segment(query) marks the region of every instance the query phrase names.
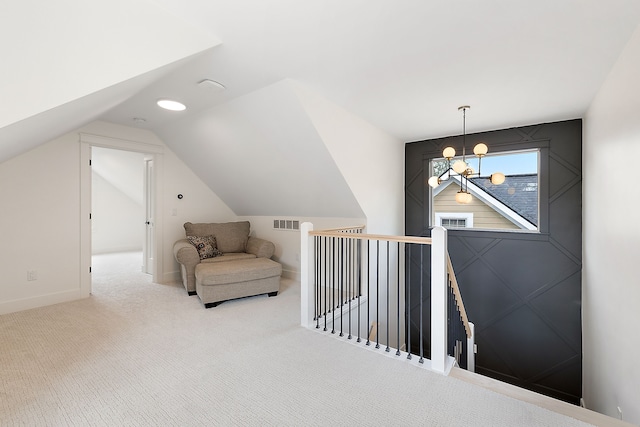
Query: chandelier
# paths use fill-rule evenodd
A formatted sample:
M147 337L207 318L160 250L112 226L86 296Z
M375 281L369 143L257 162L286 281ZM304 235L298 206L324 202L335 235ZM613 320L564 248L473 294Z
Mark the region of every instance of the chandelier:
M488 151L487 145L481 142L474 146L473 152L478 159L478 168L477 173L472 166L467 163L465 148L466 142L466 111L471 106L466 105L458 107L458 110L462 110L463 116L463 133L462 158L454 161L456 154L455 148L449 146L444 149L442 154L446 161L446 170L438 176L433 176L429 178L428 183L431 187L436 188L443 182L448 180L453 176L458 176L460 183L460 189L456 194L455 199L457 203L464 204L471 203L472 197L468 189L468 180L473 177L480 177L481 171L481 161ZM495 172L489 178L491 183L497 185L502 184L505 180L505 175L499 172Z

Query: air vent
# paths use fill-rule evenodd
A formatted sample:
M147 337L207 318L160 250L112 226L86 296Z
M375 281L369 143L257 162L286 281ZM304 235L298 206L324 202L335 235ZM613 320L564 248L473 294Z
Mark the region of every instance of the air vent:
M273 228L279 230L299 231L300 220L281 219L274 219L273 224Z

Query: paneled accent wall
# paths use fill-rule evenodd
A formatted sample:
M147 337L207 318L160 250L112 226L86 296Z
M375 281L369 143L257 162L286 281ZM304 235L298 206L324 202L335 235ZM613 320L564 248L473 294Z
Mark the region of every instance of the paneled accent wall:
M581 396L582 346L581 321L582 217L582 120L575 120L543 124L467 135L467 152L479 141L485 141L491 153L536 148L540 150L539 189L539 232L486 231L449 229L449 249L470 321L475 322L477 350L476 369L478 373L577 404ZM450 144L461 153L462 136L407 143L405 147L406 175L405 179L406 235L430 236L430 189L427 184L430 159L441 157L442 149ZM416 253L412 260L411 276L408 280L410 306L419 304L419 263L429 261L427 253L422 261ZM428 313L419 318L412 313L408 334L411 348L418 348L420 323L428 331ZM423 283L429 283L430 278L424 276Z

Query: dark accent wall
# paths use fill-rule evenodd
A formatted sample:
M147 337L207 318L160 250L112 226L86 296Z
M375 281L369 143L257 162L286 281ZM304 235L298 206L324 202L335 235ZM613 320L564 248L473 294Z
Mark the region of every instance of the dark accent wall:
M485 141L491 153L521 149L540 148L539 203L539 233L527 233L471 230L449 230L449 251L470 320L475 324L478 349L475 372L576 404L581 396L582 354L581 313L582 213L582 120L575 120L543 124L467 135L467 152L479 141ZM430 190L427 184L430 159L441 157L442 149L450 144L461 153L462 136L457 136L409 143L405 147L406 176L405 181L406 235L430 236ZM410 306L417 307L419 302L419 254L412 257L411 276L409 280ZM412 311L408 332L413 352L420 346L419 331L421 324L427 332L429 313L423 316L423 321ZM430 295L423 295L424 302L428 307Z

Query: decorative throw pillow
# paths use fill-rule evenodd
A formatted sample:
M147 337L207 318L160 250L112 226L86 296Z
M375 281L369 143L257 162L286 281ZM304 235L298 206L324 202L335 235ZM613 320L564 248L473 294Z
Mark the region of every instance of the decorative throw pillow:
M213 258L224 254L219 250L217 248L216 237L209 235L211 236L187 236L187 238L192 245L196 248L199 254L200 259Z

